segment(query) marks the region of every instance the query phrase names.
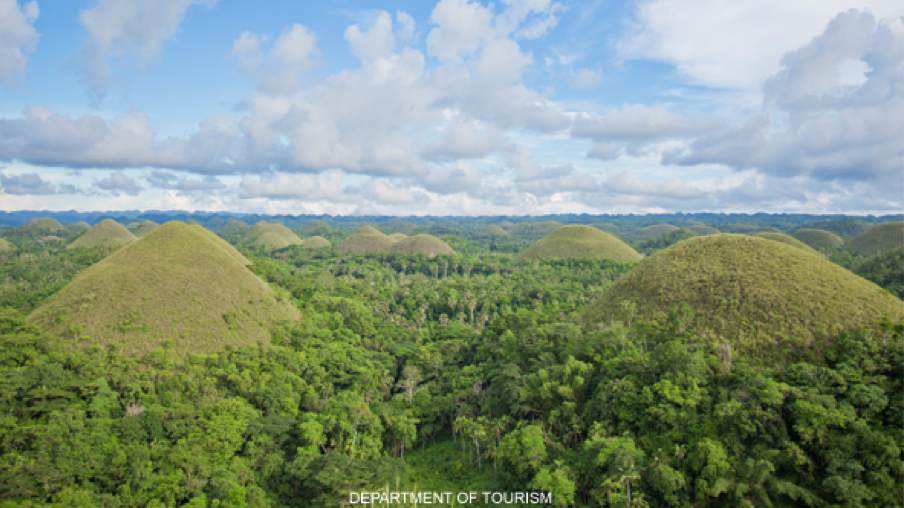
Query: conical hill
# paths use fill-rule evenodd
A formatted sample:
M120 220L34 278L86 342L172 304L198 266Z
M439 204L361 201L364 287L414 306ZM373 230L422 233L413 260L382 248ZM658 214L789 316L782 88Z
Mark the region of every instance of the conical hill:
M591 226L581 225L571 225L558 228L530 246L519 256L524 259L553 258L572 258L591 257L623 262L638 261L644 257L629 246L612 235Z
M797 239L791 236L782 233L768 232L764 232L753 235L757 237L779 242L804 250L811 253L817 253L817 251L811 247Z
M260 221L253 226L248 232L248 235L256 240L266 233L270 233L281 237L289 245L299 245L303 242L297 235L284 225L277 223L268 223L264 221Z
M357 229L348 237L336 246L335 250L340 253L365 254L371 253L386 252L393 245L394 240L390 238L372 226L368 225L363 225Z
M490 225L483 229L481 233L480 232L481 236L509 236L509 233L497 225Z
M326 239L320 236L313 236L302 241L302 247L315 249L320 248L326 248L331 247L331 243Z
M158 224L150 220L146 220L138 225L136 228L132 229L132 234L139 238L140 238L146 235L158 227Z
M904 246L904 222L889 222L879 224L860 234L850 241L845 247L847 251L855 253L861 253L869 255L879 255Z
M324 220L314 219L309 221L305 226L301 228L301 232L306 235L309 235L316 232L322 233L331 231L332 229Z
M284 238L277 234L272 232L265 232L256 239L254 243L255 245L263 247L269 250L285 248L289 246L289 244Z
M195 352L212 352L227 346L237 346L270 340L269 328L276 320L297 318L297 312L288 302L279 300L269 286L258 278L199 229L179 222L169 222L84 271L29 316L30 321L53 334L70 340L73 347L118 344L121 351L130 356L145 354L170 342L176 355L182 357Z
M217 233L225 235L238 234L247 232L251 228L244 222L236 219L232 219L219 229Z
M738 344L769 343L793 335L807 342L831 331L834 327L849 328L867 326L885 317L897 319L904 315L903 303L874 284L827 260L782 243L744 235L722 234L688 239L648 257L615 282L602 297L590 305L584 315L586 324L607 323L614 320L629 321L632 316L660 320L686 303L695 314L683 326L695 333Z
M409 237L405 237L395 242L389 249L390 252L417 254L425 254L431 257L441 254L453 254L454 250L441 240L431 235L425 234L421 234Z
M138 240L127 228L111 219L105 219L89 229L72 243L67 246L67 249L84 248L89 248L104 244L107 245L124 245Z
M203 235L212 242L219 247L228 255L243 265L249 265L252 263L246 258L233 246L211 231L196 223L190 226Z
M54 232L64 229L64 226L54 219L50 218L36 218L30 220L21 226L19 227L24 230L38 230Z
M794 238L806 244L814 249L840 249L844 244L844 239L834 233L825 230L804 228L797 231L793 234Z

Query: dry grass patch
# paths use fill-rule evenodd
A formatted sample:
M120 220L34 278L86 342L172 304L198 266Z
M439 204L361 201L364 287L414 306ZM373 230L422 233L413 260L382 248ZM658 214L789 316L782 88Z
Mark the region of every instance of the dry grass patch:
M220 234L226 235L237 234L241 234L246 232L251 228L244 222L236 219L232 219L223 226L217 231Z
M431 257L441 254L453 254L454 250L441 240L431 235L425 234L421 234L409 237L405 237L395 243L389 248L389 252L415 254L425 254Z
M313 236L302 241L302 247L315 249L320 248L327 248L332 246L330 242L326 239L320 236Z
M363 254L383 252L387 252L395 242L390 238L372 226L368 225L364 225L360 227L351 235L336 246L336 251L342 253Z
M861 253L869 255L877 255L885 253L904 246L904 222L889 222L876 225L865 232L857 236L846 245L845 249L853 253Z
M143 237L155 229L160 225L150 220L146 220L133 229L131 228L133 235L139 238Z
M53 218L36 218L30 220L20 227L22 230L38 230L54 232L55 231L63 230L64 226Z
M766 232L754 234L754 236L786 244L806 251L817 255L817 251L811 247L797 239L791 236L782 233Z
M793 234L794 238L815 249L840 249L844 244L844 239L834 233L828 231L816 229L802 229Z

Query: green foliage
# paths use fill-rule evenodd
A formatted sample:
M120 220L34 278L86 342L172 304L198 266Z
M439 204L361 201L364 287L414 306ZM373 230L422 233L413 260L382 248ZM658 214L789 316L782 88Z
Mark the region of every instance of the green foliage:
M793 234L794 238L818 251L832 249L840 249L844 244L844 239L834 233L828 231L816 229L800 229Z
M900 248L904 247L904 222L887 222L875 226L854 238L844 246L845 250L854 253L862 253L870 256L882 254Z
M856 268L855 273L862 277L875 283L900 299L904 300L904 248L900 248L881 255L876 256Z
M768 232L754 234L754 236L786 244L815 254L816 250L805 243L791 236L782 233Z

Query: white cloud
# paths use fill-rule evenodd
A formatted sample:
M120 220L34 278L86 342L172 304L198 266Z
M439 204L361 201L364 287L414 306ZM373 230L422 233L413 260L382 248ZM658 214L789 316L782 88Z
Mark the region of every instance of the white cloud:
M495 34L492 25L494 16L490 8L485 7L478 2L472 2L468 0L441 0L431 12L430 21L438 26L431 30L427 37L427 46L429 54L442 60L451 60L475 51L487 40L493 38Z
M261 44L268 40L267 36L262 36L246 31L241 34L239 38L234 41L232 50L229 55L230 58L236 60L242 73L249 75L256 73L263 59Z
M0 0L0 79L8 84L12 84L16 76L25 73L28 60L26 53L34 50L40 36L33 26L40 13L37 2L33 1L26 3L20 7L16 0Z
M583 68L575 72L572 81L572 86L575 88L588 90L596 87L602 80L602 73L597 70Z
M121 193L131 196L137 196L143 188L121 171L115 171L108 176L108 178L99 181L95 184L98 188L109 191L113 197L119 197Z
M481 129L473 122L468 122L457 119L448 125L442 139L431 143L421 154L425 159L436 160L477 159L490 155L497 150L508 149L513 146L505 137L503 133L493 127Z
M824 0L808 2L776 0L761 0L750 2L725 2L718 0L654 0L640 4L633 24L618 45L622 58L652 59L672 64L693 83L714 87L754 89L779 70L779 60L782 55L802 46L823 31L827 22L841 12L851 8L869 9L881 19L901 16L904 12L904 4L897 0Z
M396 41L392 26L392 18L388 12L381 11L370 29L364 33L356 24L348 27L345 32L345 38L348 42L353 53L363 62L389 57L395 48Z
M109 62L111 58L136 54L141 66L157 57L164 42L176 34L188 8L198 3L210 7L216 4L217 0L98 0L93 7L82 12L79 18L89 35L80 53L82 79L87 83L91 97L99 101L105 94L105 87L111 72Z
M56 194L57 190L51 182L45 180L37 173L11 174L8 175L0 170L0 188L4 194L19 195L33 195Z

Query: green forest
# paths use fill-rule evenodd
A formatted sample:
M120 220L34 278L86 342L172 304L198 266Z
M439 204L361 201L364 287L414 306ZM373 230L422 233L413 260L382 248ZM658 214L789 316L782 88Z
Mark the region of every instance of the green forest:
M891 507L904 505L904 237L901 222L781 217L713 218L701 213L658 225L643 217L585 217L487 223L486 219L374 222L374 228L338 221L185 217L188 226L150 217L77 225L68 222L9 224L0 236L0 507L356 507L355 493L543 492L555 507ZM244 278L262 281L259 295L243 288L240 304L198 298L191 290L224 292ZM141 277L146 292L127 290L112 268ZM615 244L638 261L618 261L605 252ZM267 330L268 338L241 336L252 325ZM456 502L444 506L496 506L493 501ZM163 303L166 299L183 308L177 320ZM200 326L211 331L203 341L191 333ZM365 506L422 506L399 501ZM162 252L176 240L186 247Z

